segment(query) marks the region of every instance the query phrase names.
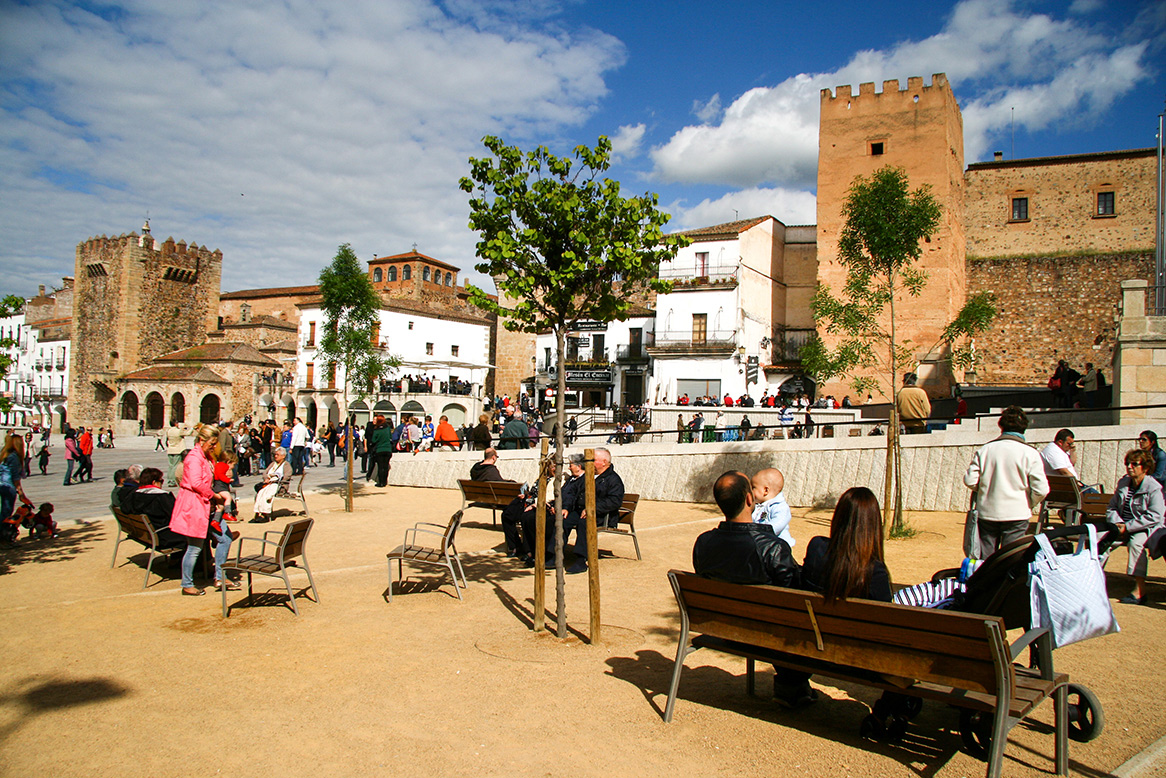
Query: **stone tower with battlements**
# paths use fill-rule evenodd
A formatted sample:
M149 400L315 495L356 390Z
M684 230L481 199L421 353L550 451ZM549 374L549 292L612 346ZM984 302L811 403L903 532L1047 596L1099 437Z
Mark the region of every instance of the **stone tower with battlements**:
M142 232L112 237L95 237L78 244L76 254L69 397L70 416L74 426L109 426L117 416L114 404L117 378L147 365L155 357L204 343L207 333L217 328L222 260L222 252L171 238L161 243L151 236L148 221Z
M896 298L897 340L910 339L920 364L919 379L932 396L946 395L951 379L949 368L929 361L938 355L925 353L964 304L966 296L964 213L964 163L962 115L944 74L934 74L930 86L924 86L922 77L910 77L904 90L897 80L884 81L881 92L876 92L874 83L860 83L857 96L849 85L821 91L821 104L817 196L817 220L818 280L838 295L845 281L845 269L838 263L838 242L843 223L842 208L855 175L867 176L887 165L905 168L911 190L926 184L944 208L938 231L924 246L920 264L929 277L921 296ZM836 379L819 390L841 396L850 390Z

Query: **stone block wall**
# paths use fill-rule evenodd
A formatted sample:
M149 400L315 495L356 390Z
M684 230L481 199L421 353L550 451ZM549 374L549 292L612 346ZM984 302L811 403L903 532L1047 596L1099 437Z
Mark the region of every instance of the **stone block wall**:
M1118 347L1114 362L1115 373L1114 393L1118 405L1125 406L1166 405L1166 316L1147 315L1146 295L1149 285L1147 280L1133 279L1122 282L1122 311L1118 335ZM1166 417L1166 408L1134 408L1121 411L1121 422L1127 424L1142 423L1146 420L1160 420Z
M1080 373L1087 361L1102 369L1108 382L1115 380L1112 366L1116 336L1115 320L1121 298L1121 281L1132 278L1153 279L1154 261L1152 252L1066 256L1014 256L967 259L968 294L987 291L996 295L999 313L990 331L976 340L977 352L983 361L978 368L978 383L986 385L1045 385L1058 359L1065 359Z
M776 467L785 473L787 501L796 508L833 506L843 491L854 486L868 486L882 501L885 466L885 438L854 438L676 445L660 443L610 446L614 467L624 481L626 491L640 494L644 500L712 503L711 486L718 475L733 468L751 474L765 467ZM981 428L903 437L904 509L912 511L966 511L970 492L961 480L974 451L1000 434L994 419L985 419ZM1123 474L1122 457L1131 448L1139 430L1137 426L1075 428L1078 454L1077 470L1085 482L1103 484L1110 492ZM457 479L466 478L472 464L480 459L480 452L439 452L394 460L390 484L455 489ZM537 477L537 450L502 451L498 466L505 478L527 482ZM1056 429L1029 430L1028 443L1039 449L1052 440ZM953 554L958 554L960 537L950 539ZM582 452L582 447L572 447L567 453Z
M1119 253L1150 250L1154 247L1156 150L1138 150L969 164L965 176L967 187L967 255L978 257L1012 256L1054 252ZM1096 213L1098 192L1114 193L1114 215L1100 216ZM1028 220L1012 221L1012 198L1028 198Z

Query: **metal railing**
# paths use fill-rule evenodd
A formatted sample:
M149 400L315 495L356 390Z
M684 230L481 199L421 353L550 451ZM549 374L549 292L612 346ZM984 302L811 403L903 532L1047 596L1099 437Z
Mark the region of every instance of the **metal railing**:
M679 347L686 346L694 347L705 346L735 346L736 330L710 330L706 331L680 330L667 330L662 332L657 331L655 339L657 348Z
M703 280L708 282L735 279L737 270L737 264L709 265L701 267L691 264L680 266L669 263L662 263L658 274L660 279L678 282Z

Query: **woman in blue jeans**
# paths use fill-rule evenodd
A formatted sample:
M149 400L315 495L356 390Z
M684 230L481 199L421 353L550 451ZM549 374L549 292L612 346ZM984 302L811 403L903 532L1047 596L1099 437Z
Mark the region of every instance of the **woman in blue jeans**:
M21 480L24 470L24 440L18 435L8 435L0 452L0 521L7 519L13 514L18 496L23 502L31 504L22 489Z

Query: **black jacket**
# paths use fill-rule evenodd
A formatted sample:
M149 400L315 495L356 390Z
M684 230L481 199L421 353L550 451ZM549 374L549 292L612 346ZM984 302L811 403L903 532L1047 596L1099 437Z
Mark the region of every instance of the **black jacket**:
M821 593L825 592L826 578L826 570L829 559L829 538L822 536L816 536L808 544L802 568L802 583L800 588ZM869 563L867 590L854 596L863 599L890 602L892 598L890 573L884 562L873 558Z
M585 508L585 488L586 480L584 475L578 476L569 476L561 487L562 507L570 513L578 516Z
M693 568L698 575L737 584L767 584L797 588L800 582L799 569L791 554L788 544L774 533L771 525L723 521L715 528L699 535L693 549Z
M596 511L598 520L613 528L618 522L618 513L624 499L625 489L623 481L611 465L603 473L597 476L595 481L596 497ZM580 490L582 499L585 493L585 489L582 485Z
M496 465L482 461L474 464L471 469L470 474L470 479L474 481L505 481Z

